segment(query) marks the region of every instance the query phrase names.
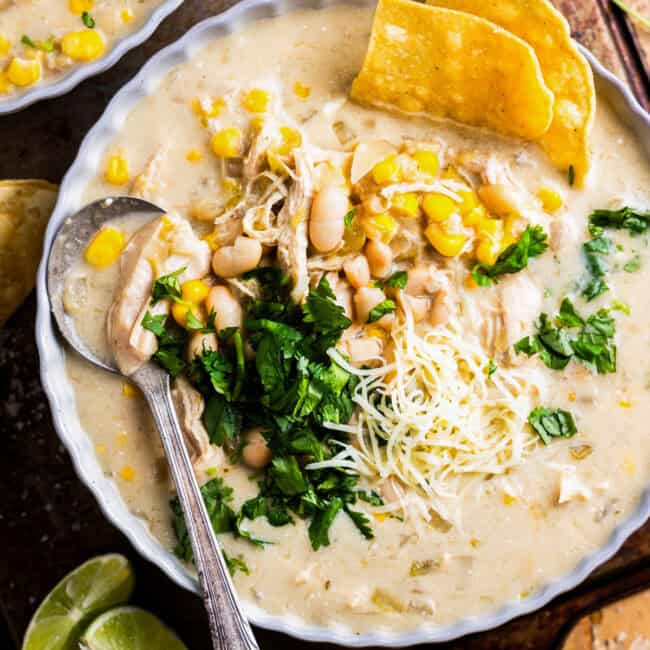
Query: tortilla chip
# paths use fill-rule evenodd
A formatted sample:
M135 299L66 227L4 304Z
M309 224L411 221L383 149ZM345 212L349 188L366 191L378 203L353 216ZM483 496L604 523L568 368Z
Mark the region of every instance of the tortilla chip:
M371 38L362 70L352 84L351 97L360 103L397 108L402 111L452 119L476 126L485 126L504 134L529 139L539 138L548 130L553 116L553 94L546 86L534 51L527 43L490 22L469 14L433 7L407 0L380 0L376 10Z
M27 296L34 286L36 273L41 256L44 231L54 206L58 190L57 186L41 180L0 180L0 327L2 327L11 315Z
M511 32L527 42L534 48L540 63L545 82L555 95L554 116L550 129L541 139L541 143L554 165L566 173L573 166L576 185L582 186L590 165L589 137L595 114L596 99L592 72L588 63L572 40L569 25L563 16L546 0L426 0L431 5L466 12L488 20Z

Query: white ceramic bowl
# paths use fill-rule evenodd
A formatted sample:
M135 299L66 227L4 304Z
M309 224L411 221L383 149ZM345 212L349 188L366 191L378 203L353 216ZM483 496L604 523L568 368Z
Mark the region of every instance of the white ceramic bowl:
M114 482L104 475L96 458L92 442L81 427L75 408L73 390L65 373L63 345L55 332L46 290L46 262L53 237L64 219L82 207L82 194L85 186L97 173L102 151L118 132L129 112L141 99L154 91L159 81L171 67L188 60L200 47L213 39L238 29L242 24L284 13L296 8L313 8L344 2L357 5L373 4L370 0L245 0L223 14L210 18L197 25L178 41L160 52L147 63L135 78L116 94L103 115L83 141L77 157L64 179L56 207L46 233L44 251L37 282L38 308L36 335L40 356L42 381L50 402L55 426L70 454L79 476L93 492L105 514L130 540L140 553L156 564L180 586L198 592L197 582L171 553L162 548L149 532L145 524L128 510ZM522 601L513 601L486 615L468 617L446 627L423 627L407 632L396 633L386 630L359 635L344 627L318 627L293 616L274 616L248 601L243 604L251 621L260 627L280 631L305 640L336 643L356 647L371 645L397 647L450 640L467 634L489 629L541 607L557 595L574 587L616 552L627 537L644 523L650 514L650 485L643 494L636 512L614 530L608 541L603 547L581 560L569 574L548 584L534 595ZM634 131L650 159L650 119L623 84L610 73L587 51L583 51L593 68L601 96L609 100L622 120Z
M38 84L32 89L6 99L0 99L0 115L7 114L18 111L40 100L57 97L70 91L85 79L98 74L112 67L127 52L147 40L163 20L172 12L182 4L183 0L166 0L156 7L139 28L114 43L110 50L105 55L93 62L76 66L69 72L55 78L51 81Z

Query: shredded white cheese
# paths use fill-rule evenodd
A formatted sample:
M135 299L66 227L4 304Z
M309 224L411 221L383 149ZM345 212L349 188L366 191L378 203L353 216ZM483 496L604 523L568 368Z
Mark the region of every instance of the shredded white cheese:
M544 391L544 376L534 369L498 368L490 375L490 359L478 341L453 317L447 324L418 332L411 316L408 312L391 333L395 360L376 369L360 369L352 367L333 349L329 354L360 380L353 397L358 409L354 424L343 426L328 425L334 429L344 430L351 434L352 442L333 458L317 466L336 466L356 471L376 481L393 476L410 489L398 504L388 504L382 509L388 512L403 508L406 497L414 507L413 498L417 496L419 515L427 519L431 511L451 522L460 525L460 496L468 486L490 475L501 475L520 464L538 445L537 438L525 424L534 401L538 401Z

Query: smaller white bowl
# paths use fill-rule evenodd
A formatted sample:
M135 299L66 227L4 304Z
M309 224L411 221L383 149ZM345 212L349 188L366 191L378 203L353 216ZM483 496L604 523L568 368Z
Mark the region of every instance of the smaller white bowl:
M56 78L50 82L38 84L33 89L6 99L0 99L0 115L16 112L41 100L60 96L70 91L87 78L103 72L113 66L125 53L146 41L164 19L182 4L183 0L166 0L154 10L140 27L115 43L106 55L93 62L75 67L68 73Z

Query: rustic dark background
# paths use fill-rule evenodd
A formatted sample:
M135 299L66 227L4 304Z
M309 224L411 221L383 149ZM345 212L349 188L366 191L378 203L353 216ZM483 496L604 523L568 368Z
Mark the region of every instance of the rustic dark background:
M19 648L26 625L39 602L60 577L91 556L108 552L122 552L133 561L138 576L134 602L153 611L174 628L192 650L207 650L211 647L200 599L180 589L134 551L124 536L106 521L90 493L77 479L68 456L53 430L48 406L39 381L38 356L34 340L35 298L31 296L0 333L0 649ZM101 114L110 98L155 52L178 37L198 21L233 4L227 0L187 0L181 8L167 18L148 42L128 54L111 70L84 83L64 97L40 103L17 114L0 117L0 178L44 178L58 183L75 156L83 136ZM466 648L485 650L530 648L540 650L556 648L573 621L582 614L618 597L650 586L650 523L629 539L618 554L581 586L556 600L539 613L520 618L496 630L442 646L446 650ZM592 50L605 64L628 83L646 109L650 104L650 87L646 66L650 61L650 36L639 30L606 0L555 0L570 21L576 38ZM257 630L262 649L319 648L281 635ZM632 0L639 9L650 13L650 0Z

